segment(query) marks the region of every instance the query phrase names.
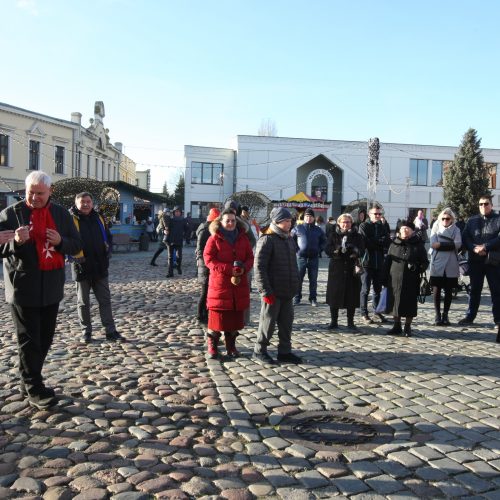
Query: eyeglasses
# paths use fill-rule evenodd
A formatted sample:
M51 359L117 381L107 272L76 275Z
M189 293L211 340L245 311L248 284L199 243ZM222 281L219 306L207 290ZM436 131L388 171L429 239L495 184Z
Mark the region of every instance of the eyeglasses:
M480 201L479 206L487 206L491 204L488 202L483 202L481 203Z
M372 213L372 215L377 216L382 216L383 214L379 212L375 213Z
M448 221L452 219L448 217L444 217L440 219L443 221Z

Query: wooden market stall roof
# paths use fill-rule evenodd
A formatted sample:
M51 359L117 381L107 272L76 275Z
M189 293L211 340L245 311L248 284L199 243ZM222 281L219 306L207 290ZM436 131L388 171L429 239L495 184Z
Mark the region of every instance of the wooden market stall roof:
M331 202L327 202L315 201L309 196L303 192L300 192L285 200L272 200L273 205L276 207L280 207L293 208L299 210L299 211L308 208L316 209L321 210L326 210L331 204Z

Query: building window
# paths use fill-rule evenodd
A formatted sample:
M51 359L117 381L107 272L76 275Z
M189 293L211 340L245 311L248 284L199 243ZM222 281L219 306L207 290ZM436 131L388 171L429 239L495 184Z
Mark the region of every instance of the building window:
M96 158L95 161L95 179L98 180L98 169L99 171L98 162L98 158Z
M0 134L0 166L8 166L9 160L9 136L2 134Z
M55 149L55 173L58 174L64 174L64 152L65 148L61 146L56 146Z
M87 155L87 178L91 177L90 176L90 155Z
M440 161L432 160L431 182L431 186L439 186L439 187L443 186L443 161Z
M208 215L211 208L218 208L220 211L223 208L221 202L191 202L191 215L193 219L200 219L204 221Z
M40 141L30 140L29 143L29 170L39 170L40 150Z
M427 185L427 174L428 160L424 160L410 159L410 181L412 185L419 185L423 186Z
M82 155L81 151L78 151L76 155L76 162L75 177L80 177L81 175L81 165Z
M212 163L192 162L191 167L191 184L204 184L223 185L223 163Z

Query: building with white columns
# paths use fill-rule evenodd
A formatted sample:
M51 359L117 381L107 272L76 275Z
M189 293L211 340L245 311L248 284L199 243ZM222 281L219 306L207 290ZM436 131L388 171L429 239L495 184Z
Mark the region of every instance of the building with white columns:
M210 206L218 206L234 193L248 190L260 192L271 200L284 200L301 191L331 203L326 215L338 216L347 204L367 197L367 182L368 142L239 135L234 149L193 146L185 146L185 212L191 212L194 218L205 218ZM430 217L430 211L441 201L443 172L457 151L458 147L388 143L380 142L380 170L375 199L383 205L387 220L393 226L397 220L422 208ZM485 149L482 153L490 171L490 186L494 195L494 206L500 206L500 191L497 187L497 173L500 162L500 149Z

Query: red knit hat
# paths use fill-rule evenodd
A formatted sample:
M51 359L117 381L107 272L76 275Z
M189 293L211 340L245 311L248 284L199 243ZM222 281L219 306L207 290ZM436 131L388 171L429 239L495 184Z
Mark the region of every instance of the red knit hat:
M207 217L207 221L211 222L212 221L216 219L220 214L220 210L216 208L211 208Z

